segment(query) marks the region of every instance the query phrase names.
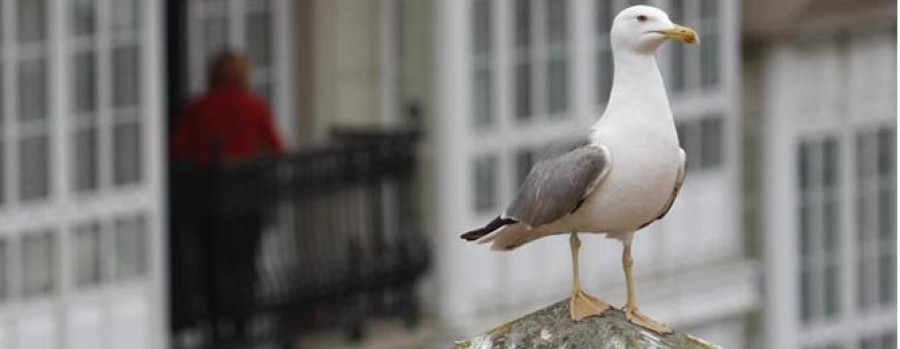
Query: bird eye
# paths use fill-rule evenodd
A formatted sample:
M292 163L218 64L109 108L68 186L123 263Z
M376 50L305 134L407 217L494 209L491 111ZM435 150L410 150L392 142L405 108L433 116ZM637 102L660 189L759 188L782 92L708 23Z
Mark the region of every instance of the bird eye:
M648 17L644 15L639 15L638 14L637 19L639 22L643 22L647 21Z

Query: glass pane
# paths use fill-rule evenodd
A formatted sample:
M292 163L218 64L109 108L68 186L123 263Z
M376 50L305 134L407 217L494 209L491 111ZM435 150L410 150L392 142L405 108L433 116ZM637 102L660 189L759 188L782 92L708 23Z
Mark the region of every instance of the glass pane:
M491 52L492 42L492 25L491 17L492 15L491 0L474 0L472 6L473 30L472 34L473 50L474 54L484 54Z
M528 61L517 64L516 68L515 79L516 86L515 87L515 112L516 118L521 120L530 119L532 114L531 104L532 100L532 83L531 66Z
M269 12L262 12L248 14L247 19L247 53L252 64L257 67L270 67L272 64L271 60L272 52L272 27L271 16Z
M45 35L46 17L46 7L45 0L18 0L16 4L17 12L16 21L18 25L17 29L19 42L22 43L35 42L44 40Z
M549 43L565 42L567 38L567 16L568 0L546 0L545 4L547 16L547 39Z
M43 59L34 59L20 62L18 79L19 95L19 118L23 121L42 119L46 118L47 92L46 88L47 84L46 79L46 67Z
M75 268L74 273L74 280L76 285L81 287L99 284L102 278L101 235L100 226L96 222L75 228L75 250L73 255Z
M490 69L486 68L477 68L474 73L474 87L472 97L475 121L475 126L486 126L492 124L493 114L493 88L492 73Z
M99 165L98 156L98 136L96 127L92 126L75 132L75 145L74 149L75 161L75 167L74 186L75 190L81 192L94 190L98 188Z
M722 163L723 144L722 143L722 122L720 118L715 116L706 118L701 121L701 136L700 134L701 148L700 165L703 169L717 167Z
M116 273L117 279L124 279L144 275L147 271L147 263L148 254L146 249L148 245L147 240L146 222L143 216L118 219L115 224L116 228L115 240L116 252Z
M859 133L857 136L856 142L857 177L861 180L867 180L873 173L873 165L871 159L871 155L874 150L874 139L869 135L865 133Z
M521 150L516 154L515 169L515 184L517 190L524 182L534 164L535 158L533 150L526 149L525 150Z
M28 200L42 198L46 197L49 193L49 153L48 138L44 134L21 139L19 143L19 186L20 190L19 195L21 200Z
M595 3L595 7L596 25L595 30L598 35L603 35L608 33L611 28L614 17L616 14L613 8L613 1L607 0L597 0Z
M824 203L823 230L823 242L825 251L829 251L831 257L836 258L839 251L837 247L838 241L839 218L838 203L836 198L827 198Z
M893 246L897 231L896 220L896 216L897 212L896 207L896 193L894 188L884 188L879 194L879 226L881 243Z
M824 311L824 315L827 317L833 317L838 313L839 301L840 300L839 293L840 284L839 281L839 271L836 264L839 260L835 259L831 261L829 261L825 269L825 274Z
M597 62L596 72L597 96L597 103L603 104L607 103L610 96L613 79L613 60L611 50L607 48L604 48L599 51L596 56Z
M700 48L700 58L701 74L700 79L702 87L709 88L717 86L720 79L720 61L719 54L720 44L719 35L715 32L710 32L704 36L703 43ZM678 70L681 69L677 66L672 68ZM682 46L680 45L671 45L674 46Z
M225 18L217 17L212 17L204 20L204 33L205 51L207 55L206 59L208 60L221 51L228 48L228 28Z
M95 55L93 51L76 54L73 58L72 76L72 98L71 102L74 113L83 113L95 111L96 107L97 93L98 85L96 81L96 64Z
M55 243L54 236L49 232L43 232L41 233L28 233L23 237L22 254L22 297L29 298L44 295L52 292L55 286Z
M95 10L96 4L96 0L72 0L72 6L71 11L72 15L71 20L73 34L78 35L91 34L95 32L96 24L96 14Z
M547 92L548 104L548 113L552 115L559 115L567 111L569 94L568 91L568 62L564 57L552 58L548 63L547 70L548 88Z
M142 173L143 153L141 147L142 138L140 122L127 122L114 125L113 134L113 142L114 146L113 153L114 160L113 167L114 171L113 176L115 185L129 184L142 180Z
M896 173L896 166L895 162L896 158L895 152L896 148L896 133L892 130L883 129L878 131L877 140L878 138L878 173L882 175L889 175L895 182L897 178L893 178L893 174Z
M700 3L701 19L711 21L716 21L718 18L718 4L719 0L701 0ZM714 30L717 28L708 28ZM683 20L682 18L678 20Z
M800 314L801 318L805 323L812 318L812 290L811 286L810 273L805 267L801 267L800 278L799 298Z
M897 346L896 333L892 331L882 336L882 348L890 349L897 348Z
M881 304L886 305L893 304L896 299L896 266L897 262L896 255L893 251L888 253L883 252L879 259L880 266L879 285L880 295L879 299ZM894 248L886 246L882 246L882 248L889 248L893 250Z
M800 191L805 191L809 189L812 181L810 168L811 166L811 146L805 142L799 145L797 156L798 166L798 180Z
M492 210L496 205L497 192L496 177L496 158L492 156L485 156L475 160L474 166L473 187L474 207L476 211L481 212Z
M531 35L531 13L530 0L515 0L515 39L516 47L522 49L528 49L532 42Z
M8 258L8 245L5 240L0 240L0 305L8 298L9 292L9 272L8 268L10 264Z
M809 256L811 251L812 242L811 225L811 217L809 204L805 202L801 202L799 210L799 245L801 256Z
M0 138L0 205L6 201L6 173L8 166L6 166L5 145L6 144L2 138ZM0 128L0 134L4 131Z
M138 13L139 9L138 0L112 0L110 4L111 6L111 23L113 29L133 29L139 27L139 18Z
M839 173L838 162L838 152L837 141L834 139L828 139L824 141L822 150L823 170L823 186L827 188L831 188L836 187Z
M113 79L112 83L113 97L113 106L120 107L136 106L139 102L140 87L139 52L139 47L135 46L116 47L113 52Z

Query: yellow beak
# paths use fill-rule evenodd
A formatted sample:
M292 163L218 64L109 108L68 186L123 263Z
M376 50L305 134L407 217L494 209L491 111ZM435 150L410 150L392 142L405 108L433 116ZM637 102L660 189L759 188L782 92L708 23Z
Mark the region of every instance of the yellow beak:
M694 29L676 24L673 28L666 30L659 31L660 33L671 39L676 39L690 44L695 43L699 43L699 37Z

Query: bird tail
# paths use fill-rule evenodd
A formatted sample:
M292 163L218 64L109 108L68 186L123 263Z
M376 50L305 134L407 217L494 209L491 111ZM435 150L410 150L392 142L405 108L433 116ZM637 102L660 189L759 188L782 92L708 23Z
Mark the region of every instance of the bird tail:
M502 218L500 215L483 227L469 231L461 235L460 237L468 241L473 241L478 240L507 225L518 223L516 220L509 218Z

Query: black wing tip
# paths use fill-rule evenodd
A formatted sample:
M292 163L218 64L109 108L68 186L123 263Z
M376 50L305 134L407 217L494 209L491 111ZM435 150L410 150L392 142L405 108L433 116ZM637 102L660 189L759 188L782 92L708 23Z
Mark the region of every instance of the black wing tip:
M488 224L481 228L475 229L459 236L466 241L472 241L477 240L489 234L497 229L506 225L518 223L516 220L509 218L505 218L498 216Z

